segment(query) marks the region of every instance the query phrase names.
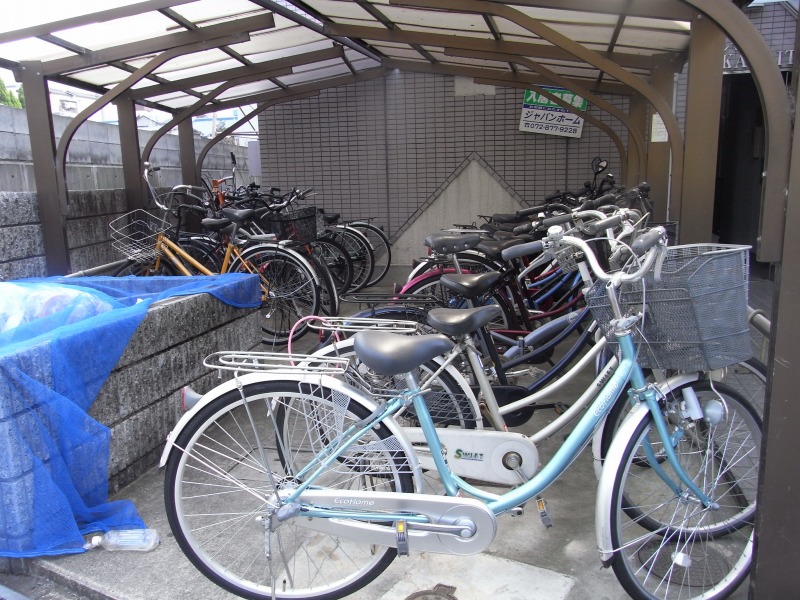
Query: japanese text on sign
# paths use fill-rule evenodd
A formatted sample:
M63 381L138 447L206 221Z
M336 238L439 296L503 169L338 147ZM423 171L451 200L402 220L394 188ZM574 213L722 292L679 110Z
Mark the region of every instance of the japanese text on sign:
M519 127L520 131L570 137L581 137L584 119L578 115L563 108L542 94L532 90L525 90ZM561 88L543 88L578 110L585 110L587 106L586 100L568 90Z

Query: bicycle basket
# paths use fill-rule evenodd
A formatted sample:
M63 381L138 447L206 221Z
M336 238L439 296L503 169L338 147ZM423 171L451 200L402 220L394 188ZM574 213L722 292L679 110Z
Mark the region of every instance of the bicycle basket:
M317 240L317 207L304 207L292 212L268 213L260 223L266 233L274 233L279 241L290 240L305 243Z
M156 242L158 235L170 229L171 224L141 209L137 209L110 222L109 226L111 230L112 247L129 259L141 262L155 259L157 255L156 248Z
M620 294L620 303L623 313L633 314L645 308L643 326L635 333L639 362L644 367L693 371L718 369L747 359L752 355L747 313L749 246L694 244L666 248L663 258L645 277L643 281L624 287ZM603 281L597 281L586 294L588 304L595 319L602 324L607 324L613 317ZM610 343L617 346L611 332L606 335Z

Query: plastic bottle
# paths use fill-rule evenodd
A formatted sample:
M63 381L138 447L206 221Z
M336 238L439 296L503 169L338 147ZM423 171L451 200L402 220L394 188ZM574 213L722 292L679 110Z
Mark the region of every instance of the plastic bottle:
M93 536L89 544L85 546L88 549L97 547L101 547L109 551L134 551L145 552L150 551L156 548L160 542L159 536L156 530L150 529L133 529L131 530L112 530L107 532L101 536Z

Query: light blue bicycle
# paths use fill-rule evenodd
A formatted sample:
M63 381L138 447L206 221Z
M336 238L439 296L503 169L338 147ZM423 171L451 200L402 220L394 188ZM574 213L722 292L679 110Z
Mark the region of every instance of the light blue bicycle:
M756 484L762 423L747 403L688 386L680 398L665 398L644 378L633 337L642 314L627 314L619 301L621 284L638 281L663 267L664 231L658 227L637 240L642 258L633 272L604 273L584 241L553 231L544 244L584 252L596 277L605 284L619 356L618 365L557 453L524 482L501 495L488 493L452 471L424 399L426 389L413 374L416 367L449 350L453 343L443 335L407 336L379 331L360 332L354 337L358 358L380 375L406 374L408 392L384 398L370 396L342 381L348 360L260 353L219 352L206 359L206 365L235 372L233 378L210 391L176 424L164 452L166 506L170 524L180 547L200 571L225 589L247 598L339 598L354 592L378 576L398 554L421 551L466 555L482 551L495 539L498 516L522 513L523 507L556 480L590 441L615 402L631 402L632 407L605 458L596 505L597 538L603 562L611 565L624 589L634 598L720 598L735 590L749 571L753 542ZM478 468L519 469L522 458L513 451L514 432L466 430L459 455ZM393 416L412 404L446 495L425 494L423 471L413 445ZM629 382L634 391L629 398L619 398Z

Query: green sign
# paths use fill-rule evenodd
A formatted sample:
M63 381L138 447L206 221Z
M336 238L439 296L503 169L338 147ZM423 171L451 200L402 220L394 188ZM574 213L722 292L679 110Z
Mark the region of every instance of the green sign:
M547 87L542 88L579 110L585 111L587 107L587 101L579 95L562 88L551 88ZM533 90L526 90L523 102L524 105L541 106L547 106L558 107L560 106L538 92Z

